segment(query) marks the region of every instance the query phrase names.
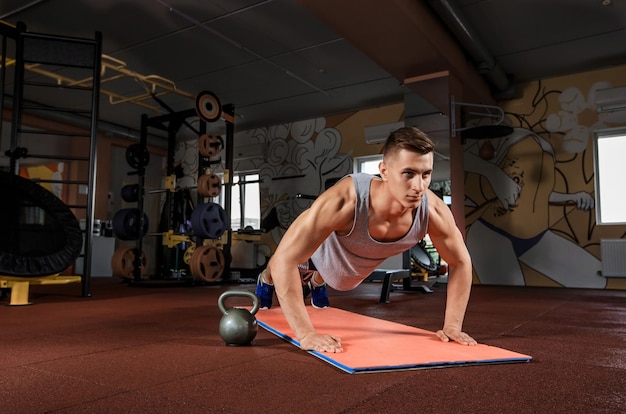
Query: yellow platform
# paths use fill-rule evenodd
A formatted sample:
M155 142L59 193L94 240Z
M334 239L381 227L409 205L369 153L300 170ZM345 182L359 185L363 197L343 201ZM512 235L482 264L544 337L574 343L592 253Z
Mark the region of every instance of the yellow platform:
M81 276L63 276L57 275L33 277L16 277L0 275L0 288L7 288L11 289L11 297L9 305L12 306L23 306L33 304L28 300L29 296L29 289L30 285L50 285L76 283L81 283Z

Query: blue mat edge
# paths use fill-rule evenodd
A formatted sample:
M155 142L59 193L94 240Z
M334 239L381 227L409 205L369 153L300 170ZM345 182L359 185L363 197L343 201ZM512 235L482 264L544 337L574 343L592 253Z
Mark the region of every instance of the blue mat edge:
M357 371L350 367L340 363L328 357L327 354L318 352L318 351L307 350L307 352L319 358L324 360L334 366L348 373L354 373ZM287 341L301 349L298 341L291 337L277 330L261 321L257 321L258 325L259 325L271 333L277 336L282 339Z
M340 363L329 357L330 354L309 350L305 351L350 374L359 373L364 373L385 372L407 370L414 370L434 368L441 368L457 366L466 366L492 364L498 364L517 363L530 362L533 357L508 358L488 360L447 362L445 361L422 364L414 364L390 366L366 367L359 367L353 368ZM257 321L258 325L271 333L301 349L298 341L261 321Z

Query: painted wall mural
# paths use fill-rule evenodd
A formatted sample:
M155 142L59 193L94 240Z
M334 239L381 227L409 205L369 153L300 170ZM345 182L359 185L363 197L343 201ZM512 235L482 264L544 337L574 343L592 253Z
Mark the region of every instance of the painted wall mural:
M256 170L260 172L261 184L261 213L266 225L266 232L259 247L260 254L269 257L292 221L312 203L311 198L317 197L324 189L327 181L341 177L352 172L352 159L349 154L341 153L342 135L333 125L328 125L326 117L301 121L242 132L235 135L235 140L240 140L248 145L256 145L264 147L265 158L250 158L235 163L235 171L247 171Z
M66 173L64 172L65 166L64 162L47 164L23 167L20 168L19 175L28 179L53 180L51 181L57 180L61 181L65 179ZM40 185L65 202L66 202L66 190L61 182L41 182Z
M626 125L626 111L598 114L593 104L595 91L612 86L610 81L594 82L584 79L577 82L570 78L565 80L528 84L521 100L503 104L506 114L506 123L513 127L512 133L501 138L468 140L464 146L467 245L473 260L475 282L485 284L527 286L558 286L574 288L626 288L624 279L605 278L598 273L601 269L599 246L601 238L626 238L625 226L596 226L595 217L593 158L593 130Z

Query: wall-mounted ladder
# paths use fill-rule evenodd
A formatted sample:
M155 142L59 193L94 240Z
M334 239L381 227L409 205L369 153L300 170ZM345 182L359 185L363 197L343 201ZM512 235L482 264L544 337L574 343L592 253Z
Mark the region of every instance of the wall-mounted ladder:
M85 221L83 270L81 274L82 296L90 296L91 251L94 216L96 168L96 146L98 115L99 110L102 37L97 31L93 39L77 38L27 32L24 24L19 23L13 33L15 41L13 107L9 156L11 173L19 174L21 169L36 165L55 163L62 168L61 178L33 179L41 184L62 188L62 199L78 218ZM64 77L89 78L94 81L86 84L68 85L28 69L35 67L44 72L52 72ZM85 118L88 122L88 128L79 128L51 120L53 114L60 115ZM33 127L27 116L38 117L37 127ZM3 72L7 66L5 61Z

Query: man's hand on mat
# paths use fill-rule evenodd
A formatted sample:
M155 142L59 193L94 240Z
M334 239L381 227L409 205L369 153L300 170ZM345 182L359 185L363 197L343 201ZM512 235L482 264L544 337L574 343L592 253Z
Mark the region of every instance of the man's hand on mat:
M312 350L320 352L337 353L344 351L341 346L341 338L330 335L324 334L318 334L314 332L309 334L308 334L300 340L300 344L302 349L307 350Z
M477 341L467 334L463 332L459 329L454 327L444 327L443 329L436 332L436 335L444 342L448 342L451 340L464 345L476 345Z

